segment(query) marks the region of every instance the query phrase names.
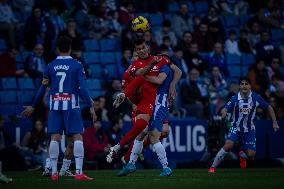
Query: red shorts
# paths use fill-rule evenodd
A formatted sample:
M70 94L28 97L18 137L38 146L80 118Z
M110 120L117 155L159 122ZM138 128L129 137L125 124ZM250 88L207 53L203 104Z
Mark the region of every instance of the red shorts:
M155 103L150 103L149 101L144 99L143 97L137 105L137 108L136 115L141 114L149 114L147 115L152 116L153 112L153 104Z

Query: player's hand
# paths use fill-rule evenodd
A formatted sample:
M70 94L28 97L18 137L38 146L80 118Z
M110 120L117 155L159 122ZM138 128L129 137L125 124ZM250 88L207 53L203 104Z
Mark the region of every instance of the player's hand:
M170 98L175 99L176 99L176 93L177 95L176 90L176 89L175 85L173 85L171 84L169 88L169 94Z
M93 122L97 121L97 117L96 113L93 106L92 108L91 106L90 111L92 118Z
M155 64L159 63L162 59L162 57L156 56L154 56L151 62L151 64Z
M25 110L21 112L21 116L24 117L28 117L34 112L34 108L31 106L24 106Z
M273 122L273 128L274 132L277 132L280 128L277 122Z
M113 101L113 106L116 108L118 108L121 103L123 103L123 102L125 99L125 94L123 93L118 93L115 98L114 103Z

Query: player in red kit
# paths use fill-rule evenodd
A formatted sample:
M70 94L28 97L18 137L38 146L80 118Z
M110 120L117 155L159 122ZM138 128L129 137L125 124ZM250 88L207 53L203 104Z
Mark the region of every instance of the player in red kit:
M107 161L111 162L113 158L113 154L117 153L120 149L131 141L135 139L147 126L152 114L153 108L155 101L157 90L157 85L148 81L144 79L143 75L152 76L157 76L161 67L164 65L171 63L168 59L162 56L152 56L149 54L149 50L147 46L143 40L139 40L135 42L135 51L139 58L133 62L129 69L125 73L123 82L124 88L124 93L119 94L118 97L114 103L114 106L117 106L124 100L125 96L130 100L137 105L135 118L133 122L133 127L118 144L111 148L110 152L107 157ZM177 81L172 85L170 94L175 94L175 85Z

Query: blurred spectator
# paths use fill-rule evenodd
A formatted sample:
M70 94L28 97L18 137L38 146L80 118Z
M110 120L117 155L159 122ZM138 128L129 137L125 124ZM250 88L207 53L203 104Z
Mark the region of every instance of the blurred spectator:
M263 97L265 98L265 93L269 86L269 78L267 70L265 67L265 60L261 59L259 59L250 69L248 74L249 80L250 78L252 90L256 91L258 93Z
M263 23L265 27L274 28L280 28L284 29L284 25L282 24L281 11L280 7L275 3L278 3L274 0L269 0L266 8L260 9L258 13L258 19Z
M157 43L156 43L151 31L148 31L144 33L144 39L146 43L150 48L151 53L155 54L155 52L156 54L158 50L158 46Z
M284 76L282 72L281 74L280 65L280 59L276 57L272 58L272 60L269 66L267 68L270 81L274 75L276 77L278 78L283 81L284 81Z
M125 101L117 108L113 108L113 102L117 93L121 92L122 89L121 82L119 79L113 79L112 81L111 88L107 90L106 91L105 95L104 95L106 99L106 103L105 106L108 112L108 116L111 121L112 114L113 115L118 115L122 117L123 117L123 119L128 121L132 119L130 117L132 108L131 107L128 103L129 102Z
M42 44L36 44L34 48L32 53L26 58L24 68L28 75L32 78L41 78L43 73L46 66L46 62L44 56L43 58L44 48Z
M234 8L234 14L238 16L244 16L248 15L249 7L249 3L247 1L243 0L238 0Z
M27 19L25 23L24 29L25 41L25 46L27 49L27 50L31 51L38 42L43 43L45 40L45 34L47 30L46 26L46 22L44 17L42 14L42 10L38 7L34 7L32 13Z
M260 26L258 22L256 21L255 21L251 24L250 33L249 32L248 36L249 41L251 45L255 50L257 44L259 43L260 39Z
M13 13L12 9L7 1L8 0L1 0L0 3L0 33L1 39L3 36L6 40L7 38L7 44L11 47L16 47L16 41L15 37L17 26L17 22L18 22Z
M10 136L9 132L5 129L4 124L4 119L0 114L0 161L3 162L3 168L6 170L26 170L27 167L26 166L25 160L23 158L20 154L20 146L14 142L13 138Z
M188 68L190 69L195 68L199 71L201 75L204 75L204 72L206 72L208 65L200 55L199 53L198 44L194 42L190 44L189 52L188 52L184 54L184 58L186 62Z
M116 38L120 37L122 29L122 28L119 22L118 21L118 12L114 11L110 11L108 12L107 12L106 16L102 24L103 26L106 30L106 32L105 36L109 38Z
M119 143L123 136L122 127L123 129L123 120L118 116L113 116L112 120L111 121L111 127L108 128L107 133L111 146L113 146Z
M100 121L96 121L90 127L86 128L83 134L83 140L86 157L87 160L92 161L97 161L99 166L103 168L108 166L108 164L106 161L106 157L111 146L108 139L107 135L102 128L101 123Z
M99 103L99 107L101 110L101 120L104 121L109 121L107 114L107 109L105 107L106 102L106 98L104 96L100 96L98 97Z
M208 16L204 17L202 22L204 22L208 24L209 32L214 36L213 41L214 39L214 43L220 41L224 41L226 34L224 28L224 27L221 20L218 15L217 10L214 6L211 6L208 11Z
M183 34L183 36L180 43L179 44L182 48L184 52L184 54L187 54L188 53L190 49L190 45L192 41L192 36L191 32L187 31L186 30Z
M84 1L76 0L75 0L74 7L73 16L76 23L77 29L78 29L78 33L80 33L84 38L89 37L89 34L91 27L92 20L91 19L93 13L91 12L92 8L91 6L89 7L90 11L88 15L88 8Z
M19 13L23 20L25 20L28 16L29 15L31 14L33 8L34 0L12 0L11 3L12 1L13 10Z
M201 16L196 15L194 16L193 17L193 28L195 32L199 27L202 22L202 20Z
M208 24L206 23L201 23L198 29L199 30L194 31L193 36L194 41L198 44L199 50L202 52L208 52L213 50L214 44L213 36L211 34L208 30Z
M229 54L233 54L238 55L240 56L241 54L238 47L238 43L236 39L237 35L236 37L236 32L234 30L230 30L229 33L229 38L226 40L225 45L225 51Z
M183 52L181 48L179 47L175 47L173 50L173 57L172 55L171 60L182 72L182 78L186 78L187 76L188 70L189 70L187 65L183 57Z
M225 80L220 72L220 70L218 66L213 66L210 74L208 79L205 80L206 85L207 84L209 92L209 96L210 106L209 104L210 110L210 115L212 116L217 114L217 113L224 104L226 102L226 98L228 94L227 88L227 84Z
M208 58L209 70L212 69L213 66L218 66L220 68L221 74L227 77L229 76L229 72L228 71L226 59L224 54L223 47L221 43L217 42L218 43L215 43L214 51L210 53Z
M188 80L181 84L181 100L184 107L187 111L189 116L191 116L199 118L204 118L207 112L206 112L208 105L209 96L208 91L205 84L200 80L199 75L199 71L194 68L189 71Z
M59 33L59 37L60 36L64 35L70 37L68 38L72 39L72 46L71 48L72 50L77 49L83 49L83 40L81 35L77 30L76 26L76 22L75 21L71 19L72 20L69 20L67 24L67 28Z
M8 51L1 54L0 55L0 77L4 77L27 76L27 75L24 70L25 69L17 69L16 64L16 57L18 54L18 50L14 48L9 48Z
M31 131L27 132L24 136L21 145L23 150L32 152L33 156L32 154L33 160L32 158L32 163L36 165L42 165L42 167L45 167L45 161L48 156L47 148L48 144L48 136L44 129L44 126L41 120L36 120Z
M230 100L232 96L236 95L239 91L239 85L237 81L232 81L234 82L231 82L228 88L229 89L229 93L228 93L226 101Z
M167 1L163 0L145 0L141 1L139 0L135 0L133 1L136 7L139 7L139 12L144 12L155 13L160 12L158 13L164 12L167 7L167 2L168 0Z
M156 33L155 34L155 39L158 45L160 46L162 43L162 41L163 37L168 36L170 39L171 44L174 48L177 44L177 40L175 35L174 32L171 31L171 22L169 20L165 20L163 23L162 28Z
M272 42L270 39L270 33L267 31L262 31L261 34L261 41L256 45L257 57L261 59L264 59L266 63L271 61L272 57L279 55L276 47Z
M170 56L174 55L173 54L173 49L171 44L170 37L168 36L164 36L162 40L162 43L160 47L159 48L159 52L163 52L169 55Z
M280 53L280 55L281 59L280 57L281 63L280 63L283 67L284 65L284 39L283 37L281 45L279 47Z
M178 38L182 38L183 35L185 31L189 31L192 32L193 30L193 25L192 18L189 16L188 11L188 7L186 3L181 3L179 12L174 15L172 21L172 28L174 32Z
M134 20L135 14L135 9L133 3L129 2L124 3L119 9L119 13L118 11L119 14L118 21L121 25L125 25L129 24L129 23L133 18Z
M272 76L271 81L269 88L269 92L270 96L269 94L270 97L272 93L274 95L280 100L280 98L282 103L284 99L284 81L279 78L276 76ZM278 105L283 107L283 104L279 103Z
M76 59L77 60L82 64L87 78L89 78L91 74L89 73L90 71L88 70L88 66L86 65L84 60L82 56L83 54L82 48L77 46L74 46L74 48L72 48L71 53L72 58ZM73 47L73 42L72 45Z
M124 50L123 50L122 54L121 63L123 67L124 72L131 64L132 52L130 49L126 49Z
M130 27L127 28L123 30L122 29L121 40L121 45L122 49L134 49L133 39L135 35L132 31Z
M248 31L246 29L242 29L240 32L240 37L238 43L238 48L241 53L252 53L252 48L248 38Z

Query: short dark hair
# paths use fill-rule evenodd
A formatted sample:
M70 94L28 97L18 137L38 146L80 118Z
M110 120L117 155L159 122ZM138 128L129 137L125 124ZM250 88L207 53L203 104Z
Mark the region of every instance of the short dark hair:
M247 77L241 77L239 80L239 86L243 80L244 81L245 81L249 83L250 85L251 83L251 82L249 78Z
M71 47L72 41L69 37L65 36L61 36L57 41L57 46L58 50L62 53L66 53L70 51Z
M135 40L134 43L135 47L136 46L140 45L146 42L145 41L143 38L139 38Z

